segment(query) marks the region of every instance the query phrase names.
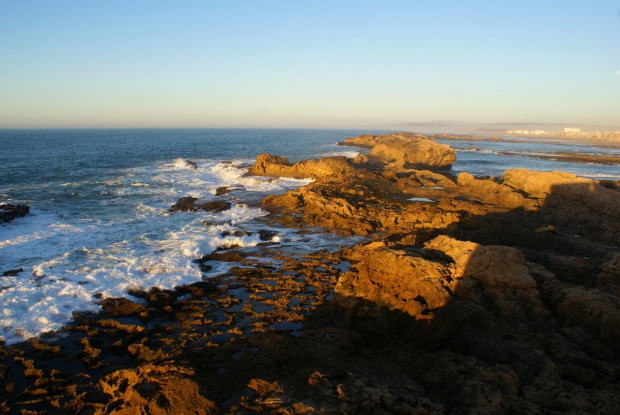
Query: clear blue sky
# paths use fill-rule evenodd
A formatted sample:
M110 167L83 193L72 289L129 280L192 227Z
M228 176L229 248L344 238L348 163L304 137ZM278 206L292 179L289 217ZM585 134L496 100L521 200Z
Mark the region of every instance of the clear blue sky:
M407 121L453 120L469 122L533 121L620 125L620 0L430 1L128 1L0 0L0 127L140 127L251 126L266 127L367 127Z

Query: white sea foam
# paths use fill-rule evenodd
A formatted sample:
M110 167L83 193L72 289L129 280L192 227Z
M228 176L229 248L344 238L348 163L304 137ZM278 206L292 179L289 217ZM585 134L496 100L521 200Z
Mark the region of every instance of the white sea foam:
M597 179L611 179L618 180L618 175L610 174L605 174L602 173L598 174L590 174L586 176L589 177Z
M310 183L312 179L301 179L279 178L275 179L270 177L246 176L247 169L240 167L245 161L239 161L232 163L218 163L211 167L210 170L216 178L231 186L242 186L249 191L273 191L300 186Z
M172 166L176 169L192 169L194 168L189 162L188 164L188 160L181 158L176 158L172 164Z
M360 153L359 151L349 150L335 150L333 151L329 151L321 154L321 157L343 156L347 158L353 158L361 154Z
M218 186L242 186L247 191L276 192L306 184L311 181L246 176L242 164L251 160L237 160L232 163L223 163L211 160L196 160L197 169L184 168L185 160L179 159L172 162L126 169L115 177L72 183L57 183L58 188L69 188L77 196L57 211L45 212L33 207L30 215L0 226L0 271L23 268L23 272L15 276L3 277L0 286L0 302L3 306L0 316L0 336L9 344L59 328L71 321L72 313L79 310L98 311L96 293L106 297L128 296L128 289L158 287L164 289L194 282L227 271L233 264L217 262L211 272L203 273L191 260L222 247L252 247L262 242L257 233L234 237L234 231L248 226L254 231L268 227L252 221L267 214L260 209L237 204L225 212L168 213L168 209L179 197L191 195L209 200ZM279 233L272 241L297 246L310 251L340 244L334 239L290 236L287 230L276 229ZM221 236L227 230L231 236ZM204 222L214 224L205 227Z
M434 203L436 201L427 198L421 197L413 197L408 199L409 201L418 202L430 202Z

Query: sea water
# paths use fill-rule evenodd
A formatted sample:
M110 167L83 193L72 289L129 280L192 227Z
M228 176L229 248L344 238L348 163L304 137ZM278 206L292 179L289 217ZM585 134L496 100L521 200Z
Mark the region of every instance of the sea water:
M310 181L246 176L247 168L261 152L282 155L293 161L332 155L356 156L359 149L335 145L344 138L370 132L353 130L173 129L165 130L0 130L0 203L25 204L31 206L31 214L0 226L0 272L23 268L23 272L13 276L0 277L0 337L10 344L57 329L70 322L74 311L98 311L100 298L127 297L131 289L169 288L198 281L226 271L232 265L220 262L206 275L191 261L218 248L230 246L251 247L262 242L255 231L268 228L277 232L272 241L304 253L326 248L333 249L358 241L327 234L301 234L292 229L269 227L260 219L267 214L258 207L262 197L304 185ZM502 169L523 166L525 158L494 154L496 142L479 152L460 150L454 171L471 171L476 174L497 174ZM169 207L184 195L214 200L217 187L239 187L225 198L233 203L232 209L223 212L168 213ZM617 167L565 163L568 171L578 171L587 176L620 177ZM546 170L562 170L563 164L546 160L534 160L535 168ZM194 170L185 160L196 162ZM465 147L467 143L449 142ZM471 142L480 148L481 142Z
M620 180L620 165L608 165L588 163L580 163L558 160L542 159L536 156L541 155L548 155L554 153L564 153L578 155L620 156L620 149L603 147L592 144L580 144L561 142L545 142L534 139L521 139L521 142L510 141L510 136L504 141L436 140L442 143L448 144L457 150L457 161L451 170L456 173L465 171L477 176L490 176L501 177L504 171L513 168L524 168L541 171L561 171L573 173L583 177L601 180Z

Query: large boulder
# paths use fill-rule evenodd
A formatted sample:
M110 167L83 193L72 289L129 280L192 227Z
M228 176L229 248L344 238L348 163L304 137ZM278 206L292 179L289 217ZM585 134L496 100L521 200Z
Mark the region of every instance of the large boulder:
M397 310L415 318L421 317L428 311L443 307L451 300L451 292L455 287L451 277L452 271L451 267L419 257L410 256L405 251L390 249L380 242L356 247L348 257L354 261L360 261L351 266L351 270L340 277L335 289L337 301L346 308L352 309L357 307L361 300L371 302L392 310Z
M345 139L342 144L345 145L371 148L370 154L370 158L387 163L392 163L396 165L408 168L425 169L432 169L449 168L456 160L456 151L447 145L438 143L434 140L425 136L419 134L405 133L396 133L398 134L378 135L375 136L367 135Z
M347 255L354 263L348 272L341 276L335 289L337 303L357 314L366 308L363 304L372 303L417 319L425 319L457 298L469 300L484 306L492 305L492 310L500 317L510 316L526 320L532 318L545 317L547 312L540 298L534 275L545 272L541 267L528 262L518 250L503 246L485 246L471 242L458 240L448 236L441 235L425 243L425 256L412 255L405 251L389 248L380 242L356 247Z
M473 242L461 241L445 235L441 235L425 243L425 248L431 250L442 252L453 260L456 266L454 277L459 278L468 277L476 280L486 286L500 286L512 289L525 289L536 288L536 282L531 276L528 264L521 252L514 248L503 246L484 246Z

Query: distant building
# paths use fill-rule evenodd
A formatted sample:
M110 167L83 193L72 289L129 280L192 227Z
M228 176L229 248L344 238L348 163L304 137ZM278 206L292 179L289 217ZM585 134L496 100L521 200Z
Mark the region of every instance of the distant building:
M526 135L547 135L550 133L549 132L542 130L507 130L508 135L509 134Z
M581 129L579 128L573 128L568 127L564 128L564 133L580 133L581 131Z

